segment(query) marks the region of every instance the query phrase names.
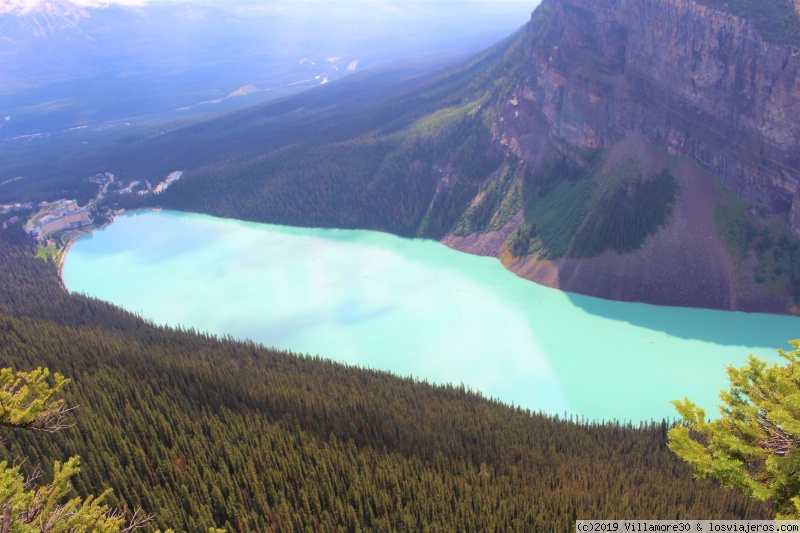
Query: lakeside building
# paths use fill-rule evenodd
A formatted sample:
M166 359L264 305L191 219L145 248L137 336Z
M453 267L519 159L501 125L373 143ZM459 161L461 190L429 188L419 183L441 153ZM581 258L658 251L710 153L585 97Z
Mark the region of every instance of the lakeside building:
M91 223L89 215L89 210L85 208L81 209L77 209L76 203L72 202L69 208L63 207L56 211L56 213L63 213L53 217L49 217L45 220L40 221L35 231L37 238L41 241L45 239L50 234L71 229L78 228ZM73 204L76 208L71 208Z

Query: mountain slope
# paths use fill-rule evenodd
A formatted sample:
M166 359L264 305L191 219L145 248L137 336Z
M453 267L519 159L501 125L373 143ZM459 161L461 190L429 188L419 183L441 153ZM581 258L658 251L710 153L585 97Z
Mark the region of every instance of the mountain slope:
M157 201L165 207L201 211L224 216L299 225L330 225L349 228L373 228L410 236L441 237L454 224L488 175L501 166L506 150L494 141L482 107L491 98L503 67L515 61L505 57L520 48L519 39L511 38L462 66L431 77L411 76L402 71L387 71L344 80L294 98L243 111L218 120L184 128L103 155L104 163L128 176L151 174L170 167L190 168L191 179L177 183Z

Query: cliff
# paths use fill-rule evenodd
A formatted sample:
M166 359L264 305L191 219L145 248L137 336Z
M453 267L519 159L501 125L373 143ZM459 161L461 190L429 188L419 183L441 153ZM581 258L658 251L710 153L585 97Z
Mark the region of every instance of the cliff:
M528 168L522 179L528 192L522 222L499 233L467 236L449 235L444 241L458 249L500 256L517 274L554 287L602 297L664 304L774 312L796 312L795 292L800 280L800 261L790 258L778 265L765 252L790 256L797 250L797 239L780 226L800 235L800 55L794 47L766 41L753 22L709 3L692 0L543 0L526 29L528 46L522 82L499 105L493 122L495 137ZM556 243L542 227L552 223L542 214L555 194L546 180L564 180L567 172L554 172L546 162L554 158L583 170L584 188L573 187L574 202L585 202L587 211L609 209L612 195L598 192L633 167L634 181L645 183L662 168L670 170L681 190L669 215L637 246L611 246L587 248L581 233L588 235L598 216L577 214L570 234ZM571 210L569 200L559 200L561 213ZM747 204L737 210L731 191ZM630 183L619 190L631 192Z
M800 58L793 56L791 48L767 43L745 19L690 0L657 0L597 2L588 0L546 1L542 8L547 22L530 25L531 30L543 26L532 58L535 69L523 94L547 116L554 136L572 145L607 149L631 131L637 132L673 156L691 156L734 192L768 214L784 212L790 209L800 178Z

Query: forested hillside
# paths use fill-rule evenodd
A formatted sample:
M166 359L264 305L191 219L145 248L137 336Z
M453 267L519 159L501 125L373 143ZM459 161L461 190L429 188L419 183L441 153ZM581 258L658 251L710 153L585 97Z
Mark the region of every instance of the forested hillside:
M252 344L153 326L108 304L64 292L53 266L35 258L28 238L17 229L0 231L0 362L23 371L43 365L74 379L65 396L75 406L74 428L47 436L8 432L0 442L1 457L16 460L27 458L26 469L78 454L85 469L76 480L76 490L84 495L110 485L115 490L112 503L124 509L141 507L158 515L157 526L198 532L213 524L234 531L318 529L379 530L570 530L575 518L765 517L767 509L737 493L692 479L689 469L666 449L666 424L660 422L637 427L571 421L535 414L488 400L461 387L430 385L380 372L347 367L318 358L278 352Z
M198 211L221 216L294 225L377 229L403 235L439 238L452 229L488 176L499 170L507 154L494 143L485 105L510 86L528 43L519 33L465 64L430 77L406 79L398 72L380 73L308 92L302 98L290 99L176 131L112 153L111 168L123 169L123 175L148 176L172 167L191 168L190 175L157 198L143 201L175 209ZM142 201L117 198L110 201L129 206Z
M85 177L110 170L125 184L135 179L157 182L173 170L185 170L186 177L159 196L110 195L108 206L156 205L248 220L298 225L377 229L401 234L440 238L454 227L490 174L499 173L507 151L494 143L490 120L493 113L489 104L515 84L530 40L520 32L465 63L433 75L412 69L395 69L354 76L302 94L200 123L159 131L147 130L116 138L114 143L92 137L85 144L65 142L34 153L32 146L13 150L3 171L10 177L23 173L24 178L0 186L0 199L29 200L72 194L87 200L91 192Z

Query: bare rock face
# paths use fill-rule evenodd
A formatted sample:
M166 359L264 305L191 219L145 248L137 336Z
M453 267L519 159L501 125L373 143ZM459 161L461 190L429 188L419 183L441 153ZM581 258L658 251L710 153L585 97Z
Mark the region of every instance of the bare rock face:
M786 220L800 238L800 51L766 41L751 22L700 0L543 0L526 29L528 42L522 82L498 108L494 124L496 137L522 161L533 164L554 150L578 164L587 164L587 153L622 154L658 171L662 164L674 174L682 190L670 222L636 251L621 254L609 250L596 257L515 256L504 246L495 253L518 275L553 287L606 298L662 304L797 314L797 305L785 289L774 290L753 281L752 253L745 261L731 255L716 224L715 209L726 195L715 179L747 202L749 212L773 220ZM453 241L452 246L469 249L468 243Z
M559 142L579 148L608 148L633 131L642 134L647 140L674 156L690 156L763 215L789 212L800 183L800 58L787 46L778 46L765 41L749 21L693 0L544 0L529 26L535 44L527 86L517 94L517 106L539 109L550 125L550 134ZM504 133L520 156L525 156L524 135L516 135L510 123Z

